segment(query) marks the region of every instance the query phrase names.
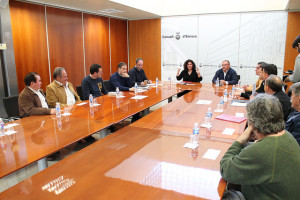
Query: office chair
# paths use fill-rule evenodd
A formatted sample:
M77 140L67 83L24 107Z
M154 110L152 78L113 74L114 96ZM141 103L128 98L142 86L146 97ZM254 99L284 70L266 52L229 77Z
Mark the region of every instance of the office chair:
M109 91L109 83L110 85L109 80L105 80L103 81L105 89L108 91Z
M240 79L240 75L237 75L238 82Z
M5 110L8 116L8 121L12 121L20 119L19 109L18 104L18 99L19 95L14 95L16 96L5 97L3 98L3 102Z
M82 90L81 86L76 86L76 89L79 96L82 101L83 99Z

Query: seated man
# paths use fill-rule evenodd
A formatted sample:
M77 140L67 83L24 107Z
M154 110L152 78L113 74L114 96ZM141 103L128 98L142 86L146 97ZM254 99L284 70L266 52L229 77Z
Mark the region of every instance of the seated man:
M264 62L258 62L258 63L255 69L256 75L259 76L257 81L256 82L256 89L254 90L258 90L259 87L260 89L261 83L264 81L261 79L262 67L262 66L268 64ZM252 85L248 86L250 85L245 85L244 88L245 91L252 91Z
M261 66L262 68L262 72L260 77L263 81L260 86L256 91L256 93L265 93L264 86L265 88L265 81L271 74L276 75L277 75L277 66L273 64L266 64ZM252 94L252 92L251 91L247 91L244 93L237 93L234 95L240 96L246 99L249 99Z
M151 83L151 80L148 80L143 69L142 70L143 66L143 59L141 58L137 58L136 61L136 66L134 68L130 69L128 73L130 77L133 82L138 84L139 85L144 85L146 81L146 83Z
M290 88L290 89L292 92L291 100L292 104L292 108L296 109L288 116L285 126L285 129L291 133L297 141L300 146L300 95L300 82L297 83L293 84Z
M54 81L46 87L46 97L49 107L53 108L55 107L57 102L59 102L61 107L66 106L72 105L74 104L81 101L79 96L78 95L75 91L72 84L68 81L67 73L63 67L58 67L54 69L53 75Z
M212 80L213 83L215 83L218 77L221 85L225 84L234 85L238 83L238 80L236 71L230 67L230 62L228 60L224 60L223 62L222 60L222 68L216 71L215 75Z
M284 117L285 122L287 118L292 110L291 105L291 101L289 97L282 89L282 82L280 78L280 77L277 76L272 74L266 79L265 83L265 87L264 89L267 94L273 95L278 98L282 106Z
M83 79L81 84L82 88L82 93L83 99L81 100L87 100L89 99L89 95L92 94L93 97L98 97L104 95L106 95L108 92L105 87L103 81L101 77L102 73L102 68L101 66L97 64L93 64L90 68L90 75L87 76Z
M273 96L265 94L259 94L247 104L247 108L248 127L237 140L231 146L222 158L220 163L221 175L227 182L235 184L241 185L241 191L247 200L286 199L299 199L300 175L300 149L298 144L294 137L289 132L284 130L284 122L281 105L278 99ZM246 145L249 139L254 137L257 138L258 142Z
M40 91L41 85L42 84L40 76L36 73L35 72L31 72L26 75L24 80L26 87L24 88L20 94L18 101L19 109L20 116L21 118L26 117L33 115L42 115L55 114L55 109L49 109L44 95L42 91Z
M121 61L118 65L118 71L112 75L111 76L109 82L109 91L115 91L117 87L118 87L120 91L134 91L134 84L131 79L127 73L127 67L126 63L122 62Z

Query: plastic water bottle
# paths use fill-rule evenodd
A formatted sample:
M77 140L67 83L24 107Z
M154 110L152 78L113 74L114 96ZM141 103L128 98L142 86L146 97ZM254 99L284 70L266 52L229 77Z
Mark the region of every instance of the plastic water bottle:
M89 96L89 106L92 107L93 107L93 97L91 93Z
M137 84L136 82L134 87L135 91L135 95L136 97L138 93L137 92Z
M59 102L57 102L56 105L55 110L56 108L56 117L59 118L61 117L61 108Z
M256 86L255 82L252 86L252 94L254 97L256 90Z
M219 78L217 78L216 81L215 86L219 86Z
M220 102L221 105L224 105L224 97L221 97Z
M235 91L235 85L233 85L232 90L233 94Z
M209 124L211 122L212 116L212 111L210 107L209 107L207 112L206 113L206 117L210 118L209 119Z
M227 89L225 89L224 92L224 102L227 102L229 100L227 98L228 94Z
M158 77L156 77L156 87L158 87Z
M238 83L238 88L241 88L241 80L239 80Z
M195 135L199 135L199 125L196 121L194 124L193 133Z
M1 117L0 119L0 134L4 134L4 123Z
M117 98L121 97L119 96L120 94L119 88L117 86L116 88L116 98Z
M169 85L171 85L171 76L169 76L168 79Z

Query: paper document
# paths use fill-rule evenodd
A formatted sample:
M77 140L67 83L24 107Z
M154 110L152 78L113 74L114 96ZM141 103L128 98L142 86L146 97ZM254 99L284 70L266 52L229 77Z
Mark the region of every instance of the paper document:
M233 102L230 104L233 106L243 107L246 107L247 103Z
M225 128L223 132L222 133L222 134L229 135L233 135L233 134L235 131L235 129L227 128Z
M132 99L142 99L147 97L148 96L138 95L131 98Z
M72 114L70 113L64 113L60 115L64 116L68 116Z
M17 133L17 131L6 131L5 134L7 135L11 135Z
M244 113L236 113L235 116L238 117L244 117Z
M4 129L10 128L18 125L17 123L10 123L12 124L8 124L4 126Z
M198 147L198 144L189 143L185 143L183 147L185 148L189 148L194 149Z
M210 100L198 100L196 104L203 104L207 105L211 104L212 101Z
M83 103L79 103L76 105L80 106L88 103L86 102L81 102Z
M102 104L94 103L93 106L100 106Z
M233 122L240 123L246 120L246 118L242 117L238 117L226 114L222 114L214 118L216 119L228 121Z
M208 149L204 155L203 154L203 158L214 160L216 160L216 159L219 155L221 151L219 150L212 149Z

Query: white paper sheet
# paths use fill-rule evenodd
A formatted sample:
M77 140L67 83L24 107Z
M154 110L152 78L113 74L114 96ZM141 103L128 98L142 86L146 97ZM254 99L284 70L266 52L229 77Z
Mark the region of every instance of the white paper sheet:
M233 135L233 134L235 131L235 129L227 128L225 128L222 133L222 134L227 135Z
M230 104L233 106L242 107L246 107L247 103L234 102Z
M216 159L219 155L221 151L219 150L212 149L208 149L205 154L204 154L202 158L211 159L212 160L216 160Z
M9 135L17 133L17 131L16 131L8 130L10 131L6 131L5 134L5 135Z
M244 117L244 113L236 113L235 116L238 117Z
M131 98L132 99L142 99L147 97L148 96L138 95Z
M100 106L102 104L94 103L93 106Z
M10 123L12 124L8 124L4 126L4 129L7 129L18 125L20 124L14 123Z
M70 113L64 113L60 115L64 116L70 116L72 114Z
M212 101L210 100L198 100L196 104L203 104L207 105L211 104Z
M79 103L76 105L80 106L88 103L86 102L81 102L83 103Z
M186 148L194 149L198 147L198 144L189 143L185 143L183 147Z

